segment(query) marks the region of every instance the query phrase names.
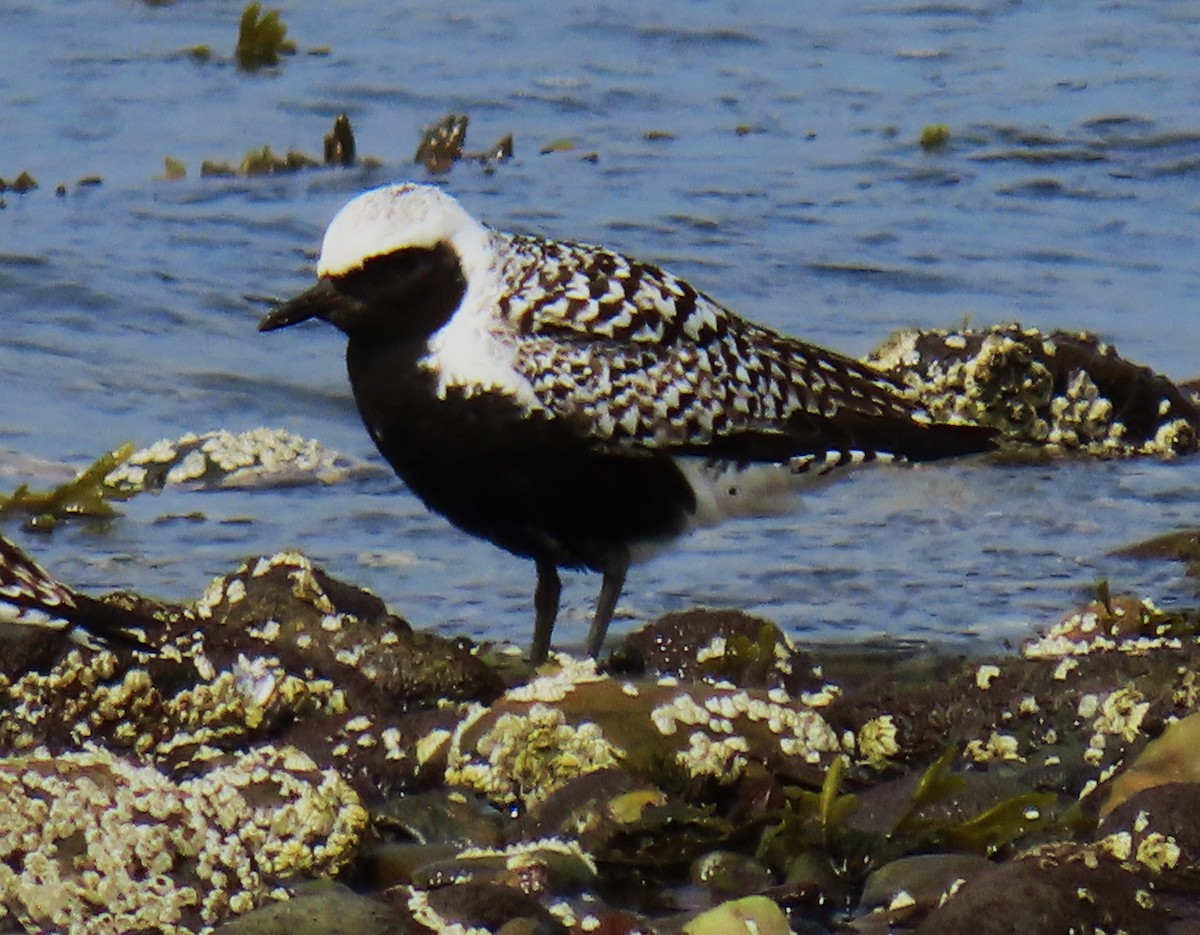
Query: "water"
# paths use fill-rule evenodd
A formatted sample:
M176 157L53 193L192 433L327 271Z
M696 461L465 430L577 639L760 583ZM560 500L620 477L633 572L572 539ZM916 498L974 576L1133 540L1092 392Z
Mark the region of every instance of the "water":
M1180 380L1200 372L1195 296L1200 293L1200 69L1200 14L1191 3L834 3L821 9L784 0L746 4L665 0L651 14L592 4L551 4L531 17L527 3L431 5L288 3L283 17L301 48L329 46L329 55L301 54L268 73L242 74L229 62L239 9L229 3L25 2L0 7L0 177L30 170L42 187L0 209L1 442L6 486L51 476L28 458L81 465L111 446L212 429L280 425L365 459L375 457L347 394L340 335L318 326L261 337L253 330L267 300L306 288L323 225L344 200L365 186L425 174L409 161L422 128L451 110L470 113L469 149L514 133L518 158L493 172L462 163L445 185L493 225L610 245L669 267L748 317L858 355L899 327L1005 322L1096 330L1128 356ZM1195 599L1177 567L1105 557L1112 547L1200 521L1200 460L1002 468L969 464L864 472L811 498L800 514L706 531L632 573L616 626L703 602L767 613L805 639L933 639L985 646L1020 638L1083 598L1099 576L1170 603ZM71 583L96 590L130 586L165 598L190 599L240 558L297 544L338 575L370 586L420 626L526 641L534 569L432 518L389 476L333 487L208 494L180 490L131 501L118 521L31 537L6 528ZM251 148L320 150L320 138L341 111L351 115L361 150L384 166L255 179L198 179L202 159L237 161ZM579 641L599 581L569 575L559 639ZM951 147L928 155L916 143L925 125L949 125ZM186 180L157 181L167 154L189 166ZM198 65L183 49L209 43L216 58ZM539 149L565 138L576 148L540 156ZM99 188L74 184L88 174L104 178Z

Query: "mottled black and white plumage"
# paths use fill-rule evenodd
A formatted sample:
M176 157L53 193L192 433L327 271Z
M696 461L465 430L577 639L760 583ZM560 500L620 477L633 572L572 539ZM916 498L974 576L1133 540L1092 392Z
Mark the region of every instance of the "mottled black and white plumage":
M672 274L609 250L492 230L471 217L452 197L433 187L405 184L372 190L353 199L335 216L324 237L315 286L269 313L259 330L273 330L315 317L330 321L348 335L347 364L358 409L381 453L425 504L461 528L537 563L533 659L539 662L547 652L560 594L559 566L600 571L604 578L587 646L598 653L631 561L689 530L734 515L780 510L794 490L841 467L877 460L927 460L988 449L992 433L978 427L933 425L880 376L861 364L746 321Z
M147 620L139 615L81 594L54 579L26 553L6 538L0 535L0 625L18 625L62 632L73 642L94 649L100 648L110 639L127 643L134 642Z

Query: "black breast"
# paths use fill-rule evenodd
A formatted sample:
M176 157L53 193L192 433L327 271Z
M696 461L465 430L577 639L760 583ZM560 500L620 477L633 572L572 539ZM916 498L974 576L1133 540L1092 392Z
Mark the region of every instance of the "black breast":
M667 539L681 532L695 505L693 493L671 458L661 453L603 451L577 433L565 421L527 412L501 393L481 393L468 397L452 389L443 400L436 395L436 376L416 362L426 348L425 342L381 343L350 339L347 355L349 374L359 411L379 450L412 491L429 507L460 528L516 554L602 571L632 543Z

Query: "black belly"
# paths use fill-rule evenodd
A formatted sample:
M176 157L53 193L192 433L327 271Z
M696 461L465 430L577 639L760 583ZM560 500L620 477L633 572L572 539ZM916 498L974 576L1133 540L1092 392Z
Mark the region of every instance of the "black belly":
M631 544L664 540L681 533L695 507L694 493L672 460L661 453L602 450L575 431L567 421L526 413L503 394L483 393L468 397L452 390L445 399L436 398L436 376L416 366L418 347L360 348L352 341L348 353L349 374L360 414L382 455L425 505L465 531L488 540L517 555L552 561L558 565L603 571L625 561Z

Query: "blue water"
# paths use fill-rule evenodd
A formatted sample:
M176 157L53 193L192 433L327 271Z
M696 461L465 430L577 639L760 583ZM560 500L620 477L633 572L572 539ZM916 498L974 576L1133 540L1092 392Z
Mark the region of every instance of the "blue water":
M305 288L325 222L354 191L393 179L426 177L410 160L422 128L453 109L472 116L467 148L484 148L511 131L518 158L492 171L462 163L446 179L447 188L493 225L610 245L663 264L750 318L858 355L899 327L1005 322L1096 330L1128 356L1181 380L1200 373L1200 186L1200 9L1190 3L927 3L661 2L651 14L611 5L505 3L434 5L286 3L282 15L302 52L269 72L242 74L230 62L240 5L212 0L153 6L126 0L0 5L0 178L31 171L41 188L24 196L6 192L0 216L0 443L4 485L50 483L56 464L82 465L106 448L221 427L283 426L367 460L375 457L348 398L339 335L316 326L262 337L253 329L269 298ZM1170 604L1195 595L1176 567L1105 558L1111 547L1200 521L1200 460L1070 464L1021 469L964 464L862 473L813 497L798 515L734 524L698 536L632 572L617 627L702 602L765 612L805 639L905 638L1015 640L1070 608L1101 576ZM221 493L179 491L130 501L117 521L34 537L6 528L71 583L96 590L131 586L166 598L189 599L243 556L297 544L338 575L370 586L417 624L526 642L533 569L427 515L396 480L377 478L332 487ZM320 150L321 137L343 111L354 123L360 149L383 166L254 179L199 179L203 158L238 163L249 148ZM578 641L599 582L570 575L559 638ZM951 128L950 148L928 155L916 143L927 124ZM187 179L158 181L167 154L187 164ZM215 58L199 64L183 51L205 42ZM540 149L565 138L575 148L539 156Z

